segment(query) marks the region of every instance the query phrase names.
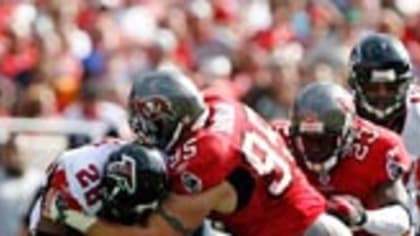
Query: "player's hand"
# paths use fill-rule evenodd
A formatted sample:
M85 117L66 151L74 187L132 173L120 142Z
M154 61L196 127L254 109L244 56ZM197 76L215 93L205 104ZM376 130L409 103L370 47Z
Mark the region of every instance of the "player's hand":
M328 201L327 207L328 213L332 214L341 220L350 227L356 227L360 226L364 224L366 220L366 213L364 208L360 201L356 198L352 196L348 195L336 195L331 197Z
M42 207L42 216L53 221L54 222L60 223L64 223L66 218L66 212L68 208L61 194L58 190L52 189L47 192L47 193L44 197L44 199Z
M42 216L53 221L57 223L64 224L84 234L86 234L89 229L93 225L97 222L97 218L93 216L89 216L84 214L83 212L72 209L70 209L67 205L64 197L66 193L53 189L48 192L44 197L44 201L42 207Z

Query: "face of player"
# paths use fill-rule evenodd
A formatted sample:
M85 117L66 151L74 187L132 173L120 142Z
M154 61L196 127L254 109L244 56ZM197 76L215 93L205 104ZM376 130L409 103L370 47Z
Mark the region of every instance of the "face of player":
M378 109L383 110L391 106L396 102L396 98L401 94L405 92L406 86L405 81L399 81L397 82L378 82L362 83L361 86L368 101L371 105Z
M340 147L341 143L341 139L339 135L331 133L332 134L314 133L304 133L294 138L294 143L297 150L299 154L305 158L306 160L316 164L320 164L325 162L333 156L336 155L336 150Z

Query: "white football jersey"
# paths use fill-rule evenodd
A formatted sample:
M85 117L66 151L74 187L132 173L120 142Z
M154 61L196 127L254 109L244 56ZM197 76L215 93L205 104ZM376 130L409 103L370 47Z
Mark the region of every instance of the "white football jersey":
M420 87L414 85L410 87L406 102L406 112L407 112L401 135L408 151L413 157L413 158L418 159L420 156Z
M111 139L98 144L88 145L67 151L61 154L50 167L51 171L47 188L53 187L60 189L67 189L65 200L69 208L80 210L89 215L94 215L100 210L102 203L100 195L101 183L105 164L108 160L111 153L116 150L124 144L121 140ZM34 230L40 219L40 206L41 199L38 199L37 203L32 211L30 219L30 228Z
M418 166L418 162L420 155L420 88L416 85L412 85L409 89L408 95L406 101L406 115L401 134L404 143L407 150L411 156L413 161L414 165L409 177L407 184L407 189L410 196L409 208L412 216L413 222L416 228L420 227L420 222L419 220L420 216L416 199L419 194L418 184L419 180L417 178L416 174Z

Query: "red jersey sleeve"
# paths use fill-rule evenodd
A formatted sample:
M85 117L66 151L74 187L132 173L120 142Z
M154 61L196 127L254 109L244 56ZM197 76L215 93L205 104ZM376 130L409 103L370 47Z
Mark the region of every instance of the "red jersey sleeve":
M404 174L409 171L411 164L411 160L409 155L400 137L390 132L386 132L385 137L379 140L381 144L377 150L381 150L381 158L375 158L378 164L378 183L384 183L395 180L399 178Z
M175 174L172 167L172 190L181 194L201 192L218 185L222 183L234 167L234 156L235 151L230 141L223 134L213 134L209 135L204 135L195 139L194 138L184 144L183 149L187 149L190 151L176 159L183 159L175 166Z

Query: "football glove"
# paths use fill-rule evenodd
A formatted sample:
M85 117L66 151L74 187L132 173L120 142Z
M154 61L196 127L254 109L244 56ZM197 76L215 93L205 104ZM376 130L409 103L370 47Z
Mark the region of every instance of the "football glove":
M53 221L57 223L64 224L74 229L75 229L84 234L86 234L88 230L98 219L95 217L88 216L76 210L69 209L61 193L57 190L52 190L47 193L42 208L42 216Z
M336 195L331 197L328 201L327 205L327 209L328 213L335 216L344 222L347 226L352 227L360 227L366 222L367 218L365 210L361 202L356 198L352 196L348 195Z

